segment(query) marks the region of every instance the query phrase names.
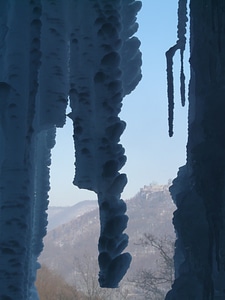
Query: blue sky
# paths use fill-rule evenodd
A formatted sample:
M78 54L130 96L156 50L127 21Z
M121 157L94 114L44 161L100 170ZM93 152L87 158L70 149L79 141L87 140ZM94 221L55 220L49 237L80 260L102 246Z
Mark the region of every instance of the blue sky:
M167 121L166 68L165 51L176 42L177 24L177 0L164 1L142 0L143 7L138 16L139 28L137 35L141 41L141 49L143 57L143 64L142 68L143 78L136 89L128 96L123 101L123 106L120 118L127 123L127 127L121 138L121 144L126 148L127 161L126 166L120 171L127 173L128 179L128 183L122 196L123 200L133 197L138 192L140 188L153 182L164 184L175 177L179 167L185 163L186 155L187 127L187 105L185 108L181 107L179 93L179 54L176 55L174 64L175 86L176 91L175 96L175 107L174 136L169 139ZM59 206L66 206L73 205L79 201L86 200L96 199L95 194L84 190L80 190L72 184L74 173L74 153L72 135L72 123L69 118L63 129L57 129L57 143L52 153L50 205ZM188 74L188 65L186 64L186 74Z

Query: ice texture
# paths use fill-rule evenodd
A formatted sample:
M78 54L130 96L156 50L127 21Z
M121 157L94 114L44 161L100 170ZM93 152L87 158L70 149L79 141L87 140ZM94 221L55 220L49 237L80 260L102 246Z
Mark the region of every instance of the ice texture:
M190 42L191 52L190 60L191 72L189 102L189 123L187 151L187 163L179 171L170 190L177 207L173 220L177 236L175 252L175 281L171 290L167 295L166 300L192 299L197 300L225 299L224 281L225 277L225 218L224 214L225 196L224 192L225 174L225 145L224 141L225 133L225 94L224 90L225 76L225 1L207 1L202 2L191 0L190 5L191 38Z
M72 110L70 116L74 125L74 141L76 152L76 173L74 182L78 187L88 189L96 192L98 196L101 230L99 242L99 263L100 267L99 282L102 287L116 287L130 265L131 258L130 254L120 255L128 241L128 236L123 233L127 226L128 218L125 214L126 206L120 197L127 180L125 174L118 173L126 161L123 147L119 143L120 137L126 125L118 116L122 106L122 99L134 89L141 78L141 54L139 49L140 43L138 39L132 35L137 31L136 15L141 6L140 1L116 1L92 1L73 2L74 10L77 10L79 5L80 16L76 18L71 15L71 30L70 91L70 103ZM79 26L85 13L89 16L83 27ZM123 265L119 276L115 271L121 269L115 265Z
M34 284L37 270L40 266L37 260L43 248L43 238L46 234L49 181L49 169L51 162L51 150L55 143L56 127L62 127L65 122L68 97L72 110L68 115L73 121L76 163L76 175L74 181L79 187L94 190L98 195L100 214L101 232L99 242L99 263L100 267L99 278L100 286L116 288L130 265L131 257L129 253L122 253L128 244L128 236L123 232L127 226L126 205L120 196L127 182L126 175L118 173L126 161L125 150L119 143L121 135L127 125L118 116L122 106L122 99L134 89L141 78L141 54L139 49L140 41L132 35L137 31L136 15L141 6L141 2L132 0L123 1L113 0L76 1L72 0L45 1L41 0L25 1L0 1L0 168L0 299L16 300L38 299L38 295Z

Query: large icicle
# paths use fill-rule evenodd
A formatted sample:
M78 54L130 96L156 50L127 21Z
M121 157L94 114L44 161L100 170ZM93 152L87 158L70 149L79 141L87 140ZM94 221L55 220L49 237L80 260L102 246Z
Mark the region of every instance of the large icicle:
M191 56L190 60L191 70L191 76L189 102L189 132L187 150L187 164L180 171L171 188L171 192L177 206L173 221L177 234L175 261L176 269L176 280L166 298L168 300L189 299L198 300L225 299L224 283L225 279L225 195L224 191L225 175L225 89L225 2L208 0L200 1L190 0L191 42Z
M40 182L40 170L46 169L50 162L49 158L38 159L41 155L41 149L49 155L50 145L46 146L45 137L40 141L40 137L46 134L42 129L49 131L53 130L55 125L61 126L65 119L65 109L66 101L56 110L59 90L57 90L54 97L50 99L43 95L43 91L55 88L54 79L56 84L57 74L53 74L52 82L40 80L40 65L45 63L41 51L41 43L45 42L41 37L43 28L45 28L45 17L41 21L42 11L42 4L40 0L36 0L28 2L6 1L0 1L0 135L1 146L0 155L0 226L1 230L0 239L0 299L38 299L34 284L37 266L37 258L42 248L42 239L45 233L46 217L44 211L47 207L48 177L47 171ZM54 64L65 69L65 64L68 60L63 47L59 52L62 59ZM46 112L54 111L55 120L50 119ZM63 87L59 87L66 92L67 87L65 82ZM46 111L40 108L48 104ZM43 64L42 71L46 68ZM56 46L53 42L52 47ZM52 51L58 49L52 48Z
M36 50L32 38L38 39L40 34L39 15L34 15L32 5L28 6L26 2L17 2L7 1L1 19L2 27L7 29L3 38L0 53L1 57L0 86L1 120L0 118L1 130L2 150L0 177L0 226L1 230L0 241L0 298L5 299L28 299L30 291L29 288L31 266L30 262L32 228L31 227L31 213L33 202L33 180L34 168L33 161L34 139L33 128L35 101L35 95L37 88L37 73L36 64L40 57L38 52L33 55Z
M123 96L129 93L135 88L141 77L140 71L141 59L139 48L140 42L135 38L130 38L137 29L136 15L141 6L139 1L124 1L114 0L112 1L90 1L74 2L74 9L81 13L77 18L73 18L70 49L71 53L70 69L71 73L71 81L70 98L72 110L70 116L73 120L74 126L74 134L76 153L76 174L74 182L78 187L93 190L98 194L98 198L100 214L101 231L99 241L99 264L100 268L99 279L101 287L117 287L119 282L126 272L130 264L131 256L127 253L121 254L128 242L128 236L123 232L127 225L128 218L125 214L127 205L119 198L127 181L126 175L118 173L126 161L123 147L119 144L120 136L125 128L125 122L121 121L118 116L121 109ZM89 16L85 23L80 26L82 19L85 14Z

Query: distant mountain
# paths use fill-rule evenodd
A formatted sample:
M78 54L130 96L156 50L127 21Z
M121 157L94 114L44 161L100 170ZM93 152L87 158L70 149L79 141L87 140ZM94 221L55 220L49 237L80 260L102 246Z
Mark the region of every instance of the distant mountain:
M50 206L48 210L48 231L49 231L56 228L63 224L67 223L73 219L77 218L86 213L97 208L97 201L95 200L87 200L78 203L73 206L65 207L58 207Z
M97 204L95 201L86 201L69 208L49 208L49 223L50 227L47 235L44 241L45 247L40 259L41 263L45 264L51 269L55 270L69 282L75 282L74 275L77 271L77 267L82 262L84 264L88 257L96 262L98 253L97 249L98 245L99 229L99 218ZM174 232L172 222L172 215L175 207L172 201L168 190L168 186L150 185L143 188L131 199L126 201L127 207L127 214L129 217L128 227L125 232L129 235L129 245L125 251L129 251L133 257L132 264L126 278L131 278L138 269L151 267L153 261L157 259L153 250L146 247L140 246L140 239L143 238L144 233L151 233L157 236L162 236L169 235L174 239Z

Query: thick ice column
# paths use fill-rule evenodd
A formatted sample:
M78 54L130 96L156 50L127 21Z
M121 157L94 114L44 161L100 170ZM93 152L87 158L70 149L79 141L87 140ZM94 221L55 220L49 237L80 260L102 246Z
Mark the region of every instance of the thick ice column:
M50 132L57 126L62 126L65 119L66 95L62 101L61 96L66 94L67 89L66 80L59 83L60 79L68 71L67 66L68 57L64 47L66 43L60 35L58 48L51 52L49 46L45 53L54 57L46 67L46 56L41 51L41 45L45 42L42 30L53 30L56 34L61 18L65 20L64 11L60 9L61 15L53 12L59 12L58 5L61 9L63 4L59 1L53 3L54 9L46 18L46 10L42 11L42 3L38 0L27 2L11 1L0 1L0 109L0 140L1 144L0 155L0 288L0 299L34 299L38 298L34 288L35 273L37 266L37 258L42 248L42 238L45 234L46 221L47 193L49 188L48 177L48 167L50 163L50 149L54 143L54 133L49 143ZM39 80L43 75L43 71L52 65L57 69L54 73L50 67L49 74L53 77L48 81ZM51 39L54 40L51 47L56 47L54 38L50 33L48 42L51 46ZM46 19L50 20L54 23L50 28L46 28ZM39 71L42 63L42 75ZM54 83L58 85L54 90ZM50 115L56 117L50 119ZM47 95L43 92L48 91Z
M70 63L71 81L70 98L72 110L70 115L74 124L74 134L76 154L76 173L74 182L78 187L93 190L98 194L100 213L101 232L99 242L99 264L100 268L99 279L101 287L117 287L119 282L128 269L131 259L128 253L121 254L128 243L128 236L122 233L127 225L128 218L125 214L126 206L120 196L127 181L126 175L118 173L126 161L123 147L119 144L120 136L125 128L125 122L121 121L118 116L121 109L123 96L129 93L135 88L141 77L140 71L141 59L139 48L140 42L135 38L129 39L137 29L136 15L141 6L139 1L121 1L90 1L74 2L74 11L80 11L78 17L72 20L70 51L71 59ZM83 24L82 20L84 15L89 15Z
M166 299L194 299L198 300L219 299L225 299L224 287L225 275L225 196L224 190L225 184L225 88L225 1L202 1L190 0L191 30L191 77L189 102L189 132L187 150L187 165L178 173L178 177L174 182L171 189L172 195L177 205L177 210L174 214L174 223L178 238L176 245L175 263L176 267L176 280Z
M29 286L31 238L31 212L33 201L33 177L34 173L33 157L34 141L33 128L35 95L37 88L37 75L36 64L39 59L39 53L35 51L35 46L31 37L38 38L40 29L39 16L34 14L32 5L28 6L25 2L21 3L12 1L8 1L1 19L5 29L1 47L0 93L1 113L0 119L2 148L1 152L0 187L0 226L1 230L0 241L0 298L5 299L27 299L29 292ZM34 37L30 32L34 33Z

